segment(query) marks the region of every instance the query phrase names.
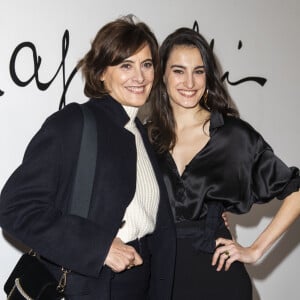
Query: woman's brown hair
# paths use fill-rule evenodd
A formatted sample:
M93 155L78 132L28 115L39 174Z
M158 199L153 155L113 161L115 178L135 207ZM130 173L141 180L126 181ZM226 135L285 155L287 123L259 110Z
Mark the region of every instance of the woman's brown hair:
M238 115L237 111L232 107L229 96L221 80L221 75L211 48L205 38L197 32L189 28L179 28L165 39L160 48L159 54L160 56L160 69L161 71L158 86L153 92L150 100L148 104L149 108L148 129L149 138L155 149L159 154L173 149L176 142L176 136L175 129L176 125L172 109L169 100L163 78L166 68L167 62L172 51L177 46L181 46L194 47L198 49L202 57L206 76L206 92L199 101L200 106L210 111L217 111L224 114Z
M155 80L152 86L155 86L158 75L159 62L158 53L158 44L155 36L148 26L142 22L135 22L133 16L129 15L118 19L103 26L98 32L91 45L91 48L85 56L81 59L77 65L78 70L80 67L85 81L84 93L87 97L94 98L100 98L109 93L108 92L100 80L101 75L108 66L114 66L119 64L127 58L133 55L145 46L148 45L151 52L154 69Z

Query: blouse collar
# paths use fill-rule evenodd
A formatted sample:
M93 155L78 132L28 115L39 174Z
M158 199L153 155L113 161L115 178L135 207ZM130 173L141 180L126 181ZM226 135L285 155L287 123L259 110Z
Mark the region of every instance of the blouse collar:
M222 114L220 112L216 111L212 111L211 113L210 122L210 130L220 127L222 127L224 124L224 118Z

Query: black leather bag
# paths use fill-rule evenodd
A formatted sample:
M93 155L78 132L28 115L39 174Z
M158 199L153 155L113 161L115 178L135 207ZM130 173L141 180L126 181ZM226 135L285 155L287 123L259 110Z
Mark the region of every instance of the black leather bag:
M58 282L39 259L36 255L31 254L27 253L22 255L5 284L4 289L8 296L8 300L55 300L60 300L67 299L63 293L64 287L62 284L64 280L62 282ZM62 275L62 280L66 275L67 271L64 271Z
M62 268L62 275L59 281L54 278L47 268L35 253L33 251L22 255L9 277L4 286L4 290L8 296L7 300L67 300L64 291L66 285L67 275L68 271ZM84 106L80 106L84 118L80 149L75 177L73 185L73 190L70 204L69 213L78 215L83 217L87 217L88 213L96 163L97 149L97 135L96 122L92 112Z

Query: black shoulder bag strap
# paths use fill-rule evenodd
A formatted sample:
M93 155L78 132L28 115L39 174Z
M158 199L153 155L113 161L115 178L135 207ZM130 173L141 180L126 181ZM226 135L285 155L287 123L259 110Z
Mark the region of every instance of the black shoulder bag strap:
M95 117L90 109L83 105L80 106L83 116L83 125L80 148L77 163L76 172L73 185L73 190L68 212L72 214L87 218L88 216L94 180L96 165L98 143L97 142L97 130ZM63 292L66 285L66 276L71 271L62 268L62 275L59 281L57 289Z
M83 217L87 217L88 216L94 180L95 171L96 167L97 151L97 132L96 121L92 111L84 105L80 105L81 110L83 114L83 127L77 167L74 181L69 213Z

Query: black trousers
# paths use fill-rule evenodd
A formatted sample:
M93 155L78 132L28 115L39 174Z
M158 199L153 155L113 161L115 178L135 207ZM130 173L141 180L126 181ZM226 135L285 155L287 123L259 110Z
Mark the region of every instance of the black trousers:
M196 252L192 246L193 239L189 238L177 238L177 250L175 274L173 293L173 300L218 300L222 299L239 300L252 300L252 285L248 274L243 264L239 262L233 263L228 271L216 271L216 267L211 265L212 257L212 253Z

